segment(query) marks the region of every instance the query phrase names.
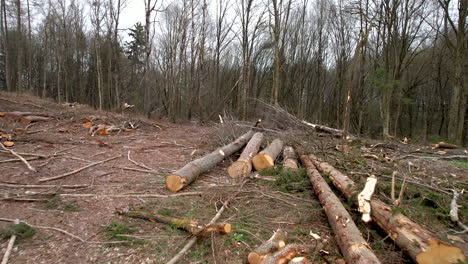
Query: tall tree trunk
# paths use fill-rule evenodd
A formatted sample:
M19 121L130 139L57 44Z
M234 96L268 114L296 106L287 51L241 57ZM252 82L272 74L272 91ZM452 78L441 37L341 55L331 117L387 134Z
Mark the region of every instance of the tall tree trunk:
M12 84L11 82L12 80L10 64L10 55L8 27L8 23L6 9L6 5L5 0L1 0L1 29L3 45L4 53L5 76L6 81L6 85L7 91L12 91Z
M17 42L17 73L16 86L17 92L21 91L22 87L22 79L23 71L22 66L23 66L22 62L23 58L23 51L22 30L21 9L21 0L16 0L17 14L17 35L18 33Z

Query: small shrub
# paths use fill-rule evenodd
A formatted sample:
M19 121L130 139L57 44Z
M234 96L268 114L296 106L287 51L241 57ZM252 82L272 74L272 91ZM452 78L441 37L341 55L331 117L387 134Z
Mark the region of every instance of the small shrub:
M13 235L16 235L18 240L20 241L28 238L33 236L36 232L36 229L24 223L20 223L18 224L14 224L10 225L5 229L0 229L0 237L5 238L9 238Z

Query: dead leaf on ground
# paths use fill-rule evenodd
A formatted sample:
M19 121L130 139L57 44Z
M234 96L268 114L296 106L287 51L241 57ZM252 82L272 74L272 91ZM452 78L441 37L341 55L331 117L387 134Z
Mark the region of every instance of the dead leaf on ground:
M26 125L31 123L31 121L29 119L25 118L20 118L20 122Z
M109 147L111 146L107 143L101 140L95 140L95 142L97 142L100 148L101 147Z
M3 144L5 147L12 147L14 144L14 142L10 141L4 141Z
M85 122L83 125L83 128L90 128L92 126L92 122L88 121L89 122Z
M5 115L5 113L4 112L0 112L0 117L6 116Z

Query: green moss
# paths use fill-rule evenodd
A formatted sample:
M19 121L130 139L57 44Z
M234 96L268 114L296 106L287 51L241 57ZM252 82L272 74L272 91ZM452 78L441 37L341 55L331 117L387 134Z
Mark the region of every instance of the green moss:
M121 235L125 235L132 234L136 232L136 230L125 223L111 222L110 224L106 225L103 229L105 237L111 240L126 241L133 241L134 239L129 237L123 236L118 236Z
M385 175L392 175L393 171L392 169L383 167L384 168L380 168L379 171L379 173Z
M61 200L60 197L57 196L50 199L44 204L44 209L49 210L60 210L68 212L74 212L79 211L79 209L74 202L66 202Z
M166 208L162 208L158 210L157 213L161 215L171 217L173 214L174 213L170 210Z

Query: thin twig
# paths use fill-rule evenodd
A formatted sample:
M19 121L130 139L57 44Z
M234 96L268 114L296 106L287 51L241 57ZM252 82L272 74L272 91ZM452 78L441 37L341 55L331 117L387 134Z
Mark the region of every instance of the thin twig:
M56 188L73 189L86 188L90 186L88 185L30 185L10 184L4 184L0 183L0 187L13 188L35 189L46 188Z
M52 180L54 180L66 177L77 173L88 168L104 163L118 158L122 156L120 155L119 155L108 159L90 164L75 170L64 174L52 177L47 178L39 179L39 182L44 182Z
M151 171L155 172L155 170L149 167L144 164L140 163L137 162L132 159L131 160L130 152L131 152L129 149L127 156L128 160L134 164L138 166L148 170Z
M4 150L8 151L13 155L20 159L27 167L30 171L37 172L37 170L29 164L30 163L26 160L20 155L11 149L6 148L3 144L0 143L0 145Z
M453 191L453 197L451 203L450 214L451 220L459 225L462 229L462 231L455 233L461 234L459 233L464 233L468 232L468 227L463 224L460 220L458 214L458 206L457 201L464 190L463 189L460 193L455 190L451 190Z
M99 198L103 197L114 198L126 198L130 197L143 198L166 198L182 196L193 196L200 195L200 196L204 193L200 192L182 192L184 193L179 193L167 195L157 194L121 194L109 195L87 194L59 194L59 196L64 197L92 197Z
M16 239L16 234L13 234L10 239L6 250L2 260L1 264L7 264ZM19 224L19 219L15 219L14 222L16 225Z

